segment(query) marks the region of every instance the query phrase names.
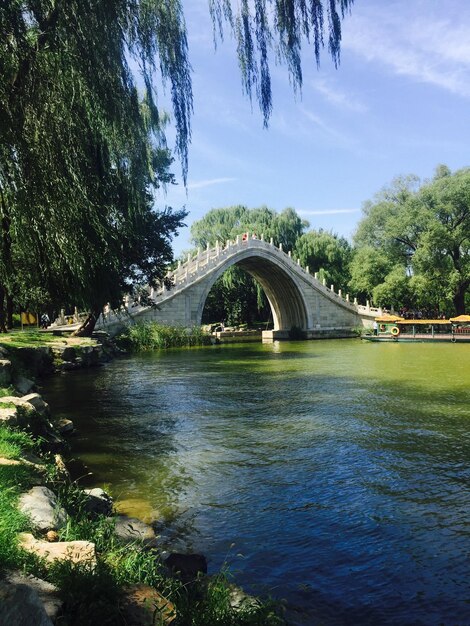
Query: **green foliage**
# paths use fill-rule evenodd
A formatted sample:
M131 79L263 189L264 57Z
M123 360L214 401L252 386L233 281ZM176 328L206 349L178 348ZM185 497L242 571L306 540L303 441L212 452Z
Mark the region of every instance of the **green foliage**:
M59 589L60 596L64 604L61 622L65 626L96 626L100 624L112 626L124 623L120 614L119 602L123 593L111 568L104 562L99 560L93 569L87 564L74 564L67 560L53 564L48 577Z
M395 180L390 187L383 190L364 207L364 217L358 227L355 239L357 249L351 267L351 287L380 299L393 296L408 306L446 310L463 313L470 284L470 167L452 173L446 166L438 166L435 177L422 183L414 176Z
M318 272L320 281L325 279L327 285L334 284L336 289L345 289L348 285L350 276L349 271L349 266L352 254L351 247L347 240L332 233L320 229L319 231L312 230L302 235L296 243L294 250L294 255L300 259L303 266L309 266L311 273Z
M178 133L177 145L185 168L192 99L184 24L179 1L134 3L123 0L56 3L42 2L14 2L0 12L0 67L8 60L8 77L0 84L0 313L3 309L3 298L17 296L19 305L28 306L46 298L57 305L76 305L97 314L107 301L116 306L133 282L153 283L161 278L172 255L170 239L184 219L185 211L153 210L158 188L174 181L169 171L172 159L163 139L162 121L152 96L155 71L171 82L178 101L175 116ZM129 55L140 62L146 89L141 99L128 64Z
M121 335L116 338L117 344L125 348L135 351L142 351L164 349L174 347L189 347L203 345L209 345L211 341L210 335L206 333L199 327L194 327L190 329L186 329L178 326L169 326L160 324L153 322L132 325Z
M213 209L191 226L192 243L197 247L203 248L209 245L215 245L215 241L224 242L234 239L245 232L254 233L268 241L272 238L276 246L282 245L285 251L293 250L297 241L308 226L308 222L304 220L290 207L279 213L265 206L250 209L242 205L232 207ZM228 325L252 324L260 319L265 322L269 320L271 313L268 302L260 285L249 274L234 266L226 271L214 284L208 296L203 314L203 323L223 321Z
M29 529L29 524L27 518L17 510L17 501L21 491L30 488L34 471L29 467L22 465L0 465L0 568L17 567L22 561L22 557L18 547L17 533ZM24 450L35 450L35 443L31 437L25 433L2 426L0 426L0 456L9 459L18 459Z
M20 456L22 451L32 451L37 449L37 442L33 440L31 436L25 432L20 430L16 430L2 426L0 426L0 456L10 459L18 459Z

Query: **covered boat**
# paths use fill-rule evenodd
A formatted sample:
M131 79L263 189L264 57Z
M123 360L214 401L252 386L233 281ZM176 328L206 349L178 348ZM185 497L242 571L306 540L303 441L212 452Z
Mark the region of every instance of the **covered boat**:
M470 315L462 315L458 317L449 319L405 319L401 317L387 314L380 317L375 318L377 328L374 334L368 334L363 336L364 340L379 342L393 341L406 342L470 342Z

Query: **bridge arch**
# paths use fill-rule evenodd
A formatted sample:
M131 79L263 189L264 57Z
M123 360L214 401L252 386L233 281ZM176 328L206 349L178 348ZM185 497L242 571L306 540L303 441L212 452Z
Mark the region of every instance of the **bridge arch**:
M200 301L197 308L196 325L201 324L204 307L211 289L218 278L231 267L235 265L249 274L260 284L267 298L271 308L273 319L274 331L284 330L288 331L294 326L301 329L309 328L312 322L307 302L297 282L290 273L269 250L248 247L241 251L217 269L206 283L200 297Z
M168 289L164 286L157 291L151 290L149 295L154 301L154 305L128 305L118 312L107 312L102 326L115 332L129 322L148 321L154 320L164 324L184 326L188 328L200 324L207 297L215 281L232 265L237 265L255 278L264 290L273 314L274 330L262 333L267 338L287 338L292 325L299 327L307 338L336 337L351 336L359 324L371 325L374 317L382 311L352 303L339 292L321 282L297 261L277 247L261 239L252 239L244 241L237 237L236 241L229 241L222 247L217 243L215 247L190 255L187 260L166 276L173 286Z

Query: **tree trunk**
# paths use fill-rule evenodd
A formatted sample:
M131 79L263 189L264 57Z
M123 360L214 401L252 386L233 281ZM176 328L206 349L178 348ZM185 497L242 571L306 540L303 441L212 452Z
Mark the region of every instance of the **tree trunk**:
M83 323L77 330L72 333L72 336L81 337L91 337L98 319L101 312L100 310L96 311L90 311L86 319Z
M5 290L2 285L1 287L0 285L0 331L1 333L5 333L7 332L6 323L6 318L4 305L5 297Z
M13 327L13 310L14 306L13 299L11 295L7 294L6 299L6 324L8 329L12 329Z
M457 291L454 295L453 299L455 311L457 315L465 314L465 298L467 287L468 286L464 284L460 285Z

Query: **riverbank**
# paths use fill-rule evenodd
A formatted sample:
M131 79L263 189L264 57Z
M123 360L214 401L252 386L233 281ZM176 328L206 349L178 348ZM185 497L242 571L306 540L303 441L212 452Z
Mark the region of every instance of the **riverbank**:
M115 503L100 489L83 490L72 477L68 467L67 453L70 448L65 438L74 431L71 421L55 421L48 406L36 391L33 377L96 365L112 357L112 347L105 342L59 338L45 340L32 334L29 338L17 335L0 343L3 358L0 371L3 398L0 426L0 594L1 600L0 623L17 624L170 624L174 626L276 624L284 623L273 606L248 597L231 584L225 572L206 577L207 565L202 555L164 554L159 546L159 539L152 526L117 513Z

